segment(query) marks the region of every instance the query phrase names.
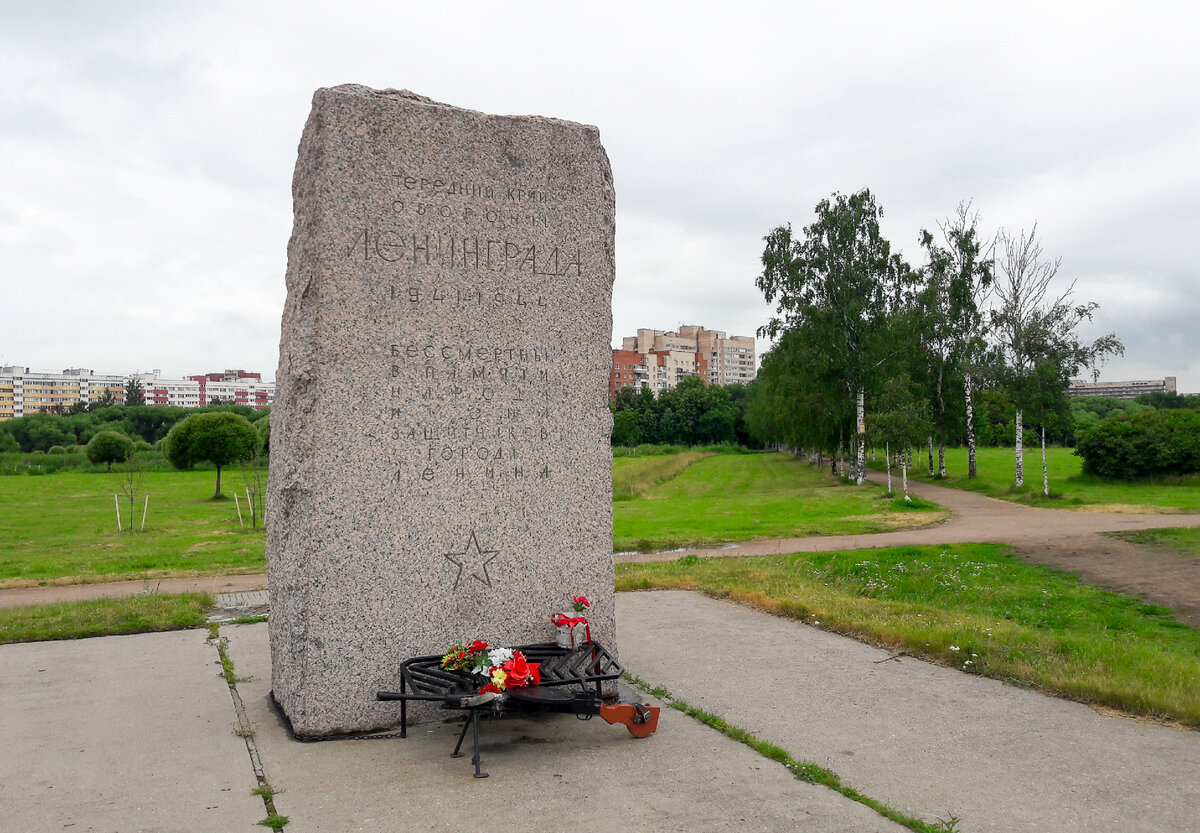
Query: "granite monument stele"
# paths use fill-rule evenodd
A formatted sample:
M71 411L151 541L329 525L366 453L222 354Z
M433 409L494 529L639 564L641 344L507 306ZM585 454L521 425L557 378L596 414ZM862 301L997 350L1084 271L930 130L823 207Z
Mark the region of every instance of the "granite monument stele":
M614 195L610 165L595 127L550 118L489 115L436 102L410 92L345 85L317 90L299 148L293 183L294 227L288 248L287 286L272 425L267 534L273 696L298 737L322 737L383 728L397 723L399 704L375 702L375 691L397 687L399 663L411 656L444 652L455 640L480 638L502 646L554 640L551 617L579 593L590 597L592 635L614 651L610 414L606 404L614 269Z

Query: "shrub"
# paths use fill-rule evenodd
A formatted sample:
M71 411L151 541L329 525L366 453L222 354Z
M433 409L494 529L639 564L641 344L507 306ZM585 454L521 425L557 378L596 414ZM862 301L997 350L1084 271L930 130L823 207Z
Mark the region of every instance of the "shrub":
M1104 420L1079 433L1076 454L1083 457L1083 472L1106 478L1130 480L1163 475L1186 475L1200 472L1200 412L1189 410L1164 410L1156 412L1117 416Z
M129 437L114 431L100 431L95 434L87 446L87 457L93 463L98 464L102 463L106 464L109 471L113 462L121 462L128 458L133 450L133 443Z
M67 453L67 449L60 445L56 445L49 448L47 453L53 455L61 455Z

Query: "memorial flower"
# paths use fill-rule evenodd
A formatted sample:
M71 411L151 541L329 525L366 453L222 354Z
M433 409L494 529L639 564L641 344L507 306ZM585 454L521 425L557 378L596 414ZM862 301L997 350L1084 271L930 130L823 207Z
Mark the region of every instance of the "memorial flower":
M572 597L572 604L573 610L577 613L581 613L590 607L590 603L586 596L580 595Z
M443 655L440 665L443 669L477 675L487 682L479 689L480 693L490 692L499 693L511 688L538 685L540 681L540 671L538 663L532 663L518 650L502 647L490 647L486 641L476 640L469 643L461 640Z
M446 670L461 671L472 673L485 673L492 664L490 660L487 643L478 639L468 643L461 641L456 643L442 656L441 667Z
M506 662L510 661L513 657L514 651L508 648L493 648L489 653L489 658L490 666L503 667Z

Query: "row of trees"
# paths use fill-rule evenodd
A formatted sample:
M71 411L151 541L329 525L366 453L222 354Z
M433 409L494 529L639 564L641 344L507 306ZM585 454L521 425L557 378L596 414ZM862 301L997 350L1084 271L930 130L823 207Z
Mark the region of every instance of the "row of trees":
M708 385L697 376L682 379L677 386L663 391L657 397L647 388L636 391L629 387L618 391L613 401L614 423L612 441L613 446L635 446L643 443L681 445L705 445L734 443L753 445L743 416L749 388L742 385Z
M269 441L269 423L265 418L254 424L242 415L226 411L194 412L176 423L159 445L173 467L180 469L192 469L199 462L210 462L216 469L215 497L220 497L222 469L230 464L252 461L266 453ZM86 445L87 458L93 463L106 465L110 472L114 463L130 463L138 450L133 440L121 433L106 430L97 432ZM128 466L125 471L132 471L134 467Z
M0 451L48 451L53 447L86 446L96 434L102 431L112 431L127 437L132 441L155 444L164 439L174 425L192 414L207 412L231 412L256 423L268 417L268 410L259 411L244 405L218 404L195 408L131 405L85 408L66 414L34 414L0 422Z
M751 433L771 443L850 453L855 480L863 482L867 441L886 447L938 446L940 472L944 474L944 444L964 442L969 450L969 476L975 476L976 410L982 391L995 390L1014 407L1015 485L1024 485L1023 446L1027 418L1044 434L1071 424L1066 389L1070 379L1124 349L1113 333L1087 343L1078 336L1079 326L1093 317L1097 304L1073 302L1073 283L1057 294L1051 290L1061 262L1045 259L1035 230L984 237L977 216L966 203L934 233L923 229L918 237L926 263L914 268L895 252L879 230L882 209L868 189L849 195L835 194L816 205L816 220L795 237L789 224L768 233L757 285L777 310L759 333L776 341L765 357L745 414Z

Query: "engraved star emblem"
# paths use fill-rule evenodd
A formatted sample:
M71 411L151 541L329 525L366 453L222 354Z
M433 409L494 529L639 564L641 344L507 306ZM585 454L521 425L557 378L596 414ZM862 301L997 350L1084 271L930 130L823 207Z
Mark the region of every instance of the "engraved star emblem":
M452 589L457 589L465 571L470 567L469 575L488 587L492 587L490 575L487 568L489 563L498 556L499 550L482 550L477 540L476 533L472 529L467 543L462 552L443 553L444 558L458 568L454 584Z

